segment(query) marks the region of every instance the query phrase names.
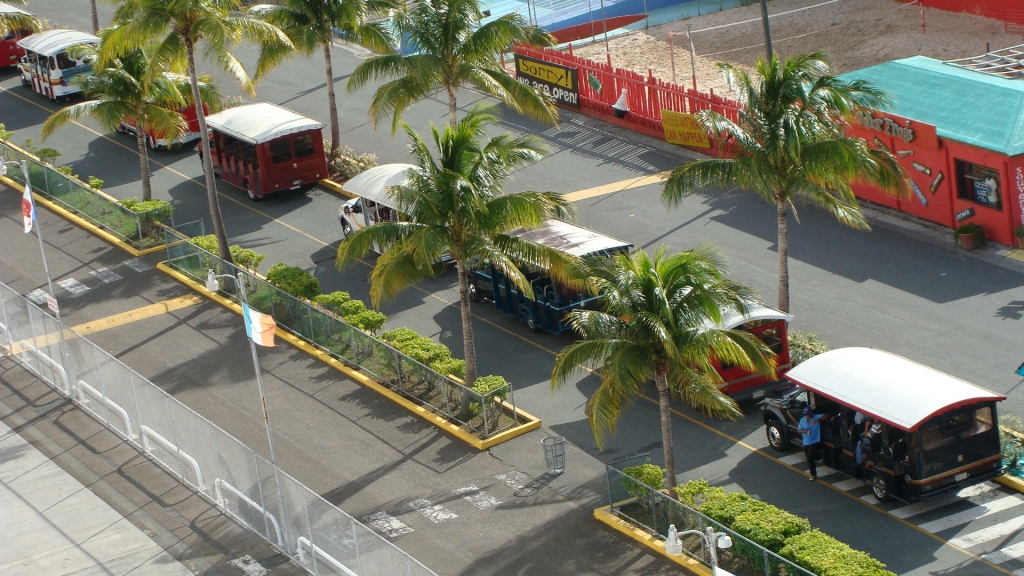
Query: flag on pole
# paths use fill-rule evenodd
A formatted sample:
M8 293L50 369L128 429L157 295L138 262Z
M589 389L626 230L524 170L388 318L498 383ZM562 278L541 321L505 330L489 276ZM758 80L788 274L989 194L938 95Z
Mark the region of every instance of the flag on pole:
M264 314L249 308L247 304L242 303L246 331L249 338L257 344L267 347L271 347L276 346L274 339L274 334L276 327L276 323L271 315Z
M33 223L36 219L36 212L29 182L26 182L22 200L22 209L24 220L24 231L26 234L32 232Z

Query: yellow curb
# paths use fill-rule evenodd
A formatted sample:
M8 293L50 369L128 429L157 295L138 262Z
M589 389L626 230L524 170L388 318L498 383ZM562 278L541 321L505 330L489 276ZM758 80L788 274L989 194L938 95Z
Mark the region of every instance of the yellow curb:
M1017 261L1024 262L1024 249L1012 249L1003 256Z
M334 192L347 198L355 198L355 196L349 193L342 188L342 185L328 179L324 179L319 182L321 186L322 186L330 191Z
M158 251L165 250L166 246L162 244L142 250L138 250L111 233L76 214L52 202L34 190L33 195L36 203L45 207L56 214L106 241L122 249L135 257L141 257ZM23 185L5 176L0 176L0 182L14 190L23 189Z
M527 422L489 438L482 440L465 431L460 427L421 405L414 403L364 374L349 367L334 357L279 327L275 331L275 336L288 342L292 345L340 371L357 382L379 393L409 411L479 450L484 450L541 427L541 421L533 416L519 409L515 412ZM166 262L161 262L156 267L181 283L196 290L212 300L234 312L241 314L241 306L233 301L218 294L210 294L197 282L170 267ZM506 410L510 410L508 405L504 404Z
M1008 474L1004 474L993 479L995 482L1018 492L1024 493L1024 480L1019 479Z
M671 555L665 551L664 542L659 538L652 535L630 523L620 518L611 512L610 506L605 506L594 510L594 518L630 538L654 552L681 566L693 574L700 576L713 576L710 568L685 554Z

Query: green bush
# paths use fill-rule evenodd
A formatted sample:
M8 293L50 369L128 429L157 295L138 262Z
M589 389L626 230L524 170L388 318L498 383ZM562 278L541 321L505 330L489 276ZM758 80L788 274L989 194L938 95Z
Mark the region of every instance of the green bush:
M788 333L789 341L789 348L792 365L796 366L812 357L821 353L826 352L830 349L828 343L820 339L817 333L805 333L797 331L791 331Z
M380 339L398 349L402 343L420 338L422 337L410 328L404 327L403 327L385 331L380 337Z
M789 538L780 552L781 556L810 571L819 576L896 576L893 572L887 571L885 565L863 552L857 551L845 544L823 533L816 531L810 531Z
M752 541L777 553L790 537L810 531L811 527L809 521L745 494L736 492L727 494L722 498L712 499L701 506L700 512L719 522Z
M375 334L383 325L387 320L386 315L373 310L369 310L364 308L363 310L355 314L343 316L343 320L350 325L354 326L371 334ZM350 301L354 303L360 301Z
M648 487L658 491L664 487L664 482L665 470L659 466L647 463L645 464L624 468L623 472L628 478L623 479L623 486L629 495L635 497L642 496L648 494Z
M87 181L89 186L94 189L99 190L103 187L105 181L101 179L94 176L89 176Z
M1018 416L1007 414L999 416L1001 446L1003 461L1008 470L1016 469L1024 458L1024 424Z
M5 125L2 123L0 123L0 141L7 141L13 136L14 132L7 130Z
M478 377L471 388L481 395L485 395L505 387L505 389L495 394L492 398L499 398L503 400L507 398L508 393L507 382L504 377L497 375ZM463 367L464 370L464 362Z
M698 495L703 498L702 503L710 501L714 499L724 498L726 494L723 488L710 486L706 480L702 479L698 479L686 483L682 485L677 485L674 490L680 502L689 507L696 510L700 510L700 506L695 501Z
M313 300L314 302L331 311L339 314L339 307L343 304L351 300L350 293L343 291L337 291L330 293L317 295Z
M153 221L161 221L168 220L172 216L173 210L172 205L168 202L161 200L154 199L142 201L136 198L129 198L118 202L124 207L138 214L145 214L147 218ZM94 179L99 182L99 186L92 186L96 189L103 184L103 180ZM92 185L94 177L90 177L90 185ZM216 253L216 244L214 239L214 253Z
M446 359L436 361L430 365L430 368L442 374L454 376L460 379L465 379L465 361L457 358L448 358ZM478 383L482 378L477 378Z
M350 179L364 171L377 166L377 159L376 155L371 153L357 154L351 147L345 146L340 146L336 154L331 155L331 144L329 140L325 140L323 144L328 155L329 170L331 177L339 177L346 180Z
M267 281L274 286L291 295L302 299L311 300L320 294L320 282L313 275L299 267L288 266L282 263L278 263L271 267L267 274Z
M367 310L365 304L360 300L351 300L351 299L338 306L338 312L343 316L355 315Z
M234 263L239 266L253 272L257 271L265 256L264 254L232 244L229 248ZM219 254L219 250L215 236L211 234L193 238L189 241L194 245L215 255Z

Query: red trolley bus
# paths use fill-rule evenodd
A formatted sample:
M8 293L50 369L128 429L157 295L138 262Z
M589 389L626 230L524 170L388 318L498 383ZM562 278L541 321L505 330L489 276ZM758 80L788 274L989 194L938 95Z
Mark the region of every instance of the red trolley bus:
M793 316L755 302L748 302L746 315L733 313L723 317L718 329L741 329L754 335L770 348L776 355L776 374L753 374L739 367L716 362L716 368L725 383L723 391L738 401L753 399L758 400L764 398L766 390L774 386L778 381L792 366L791 362L788 339L788 325Z
M211 132L210 136L212 161L215 173L226 181L245 190L251 200L256 201L276 192L314 186L319 180L329 175L322 134L323 124L276 105L268 103L254 103L228 109L210 116L206 120Z
M186 133L181 137L174 137L168 138L167 134L162 131L150 129L146 130L146 142L150 149L159 150L167 150L198 139L200 135L197 113L194 106L188 105L177 110L184 118L188 125ZM127 117L121 122L117 132L135 135L137 129L134 117ZM204 114L208 113L208 107L204 102L203 107Z
M0 37L0 67L11 66L16 66L18 62L25 54L25 50L17 44L20 40L32 34L32 31L22 30L12 30L4 36ZM26 16L32 16L30 13L16 7L0 2L0 14L22 14Z
M87 57L82 60L75 59L66 52L68 48L85 44L98 44L100 40L96 36L72 30L59 29L46 31L23 38L16 43L26 52L20 61L19 68L22 84L54 101L81 92L79 86L69 83L74 77L84 73L91 73L92 57Z

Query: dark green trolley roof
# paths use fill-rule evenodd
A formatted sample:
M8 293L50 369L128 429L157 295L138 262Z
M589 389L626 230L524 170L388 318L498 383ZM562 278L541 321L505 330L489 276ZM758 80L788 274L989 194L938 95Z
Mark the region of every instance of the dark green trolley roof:
M915 120L936 125L938 136L1012 156L1024 153L1024 80L1014 80L965 69L931 58L917 56L884 63L841 75L844 80L860 79L868 81L892 94L895 101L890 112Z

